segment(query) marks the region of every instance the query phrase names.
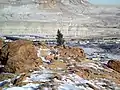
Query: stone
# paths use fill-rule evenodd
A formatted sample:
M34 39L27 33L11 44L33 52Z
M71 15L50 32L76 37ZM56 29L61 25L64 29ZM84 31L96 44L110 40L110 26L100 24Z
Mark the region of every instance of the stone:
M23 40L16 40L18 41L11 42L7 44L1 49L1 53L0 58L1 64L5 65L4 69L2 70L6 72L17 73L25 72L37 67L41 64L42 60L39 58L38 60L37 53L37 52L34 45L33 46L32 42Z
M1 73L0 74L0 81L2 81L14 78L14 74L8 73L9 74Z
M108 66L109 67L116 71L120 73L120 61L116 60L109 60L107 64Z
M3 45L3 42L0 38L0 56L1 54L1 49ZM1 67L1 61L0 63L0 69Z
M60 61L55 61L49 65L47 66L51 69L56 70L62 69L66 69L67 66L65 65L67 64Z
M0 49L1 49L3 45L3 42L0 38Z
M13 85L19 86L24 85L24 82L23 82L26 78L27 74L24 73L20 75L19 78L16 78L12 81Z
M74 59L79 57L80 58L85 58L85 54L83 49L77 47L73 47L65 46L66 47L61 47L58 49L58 53L59 53L61 57L67 57L65 58L71 57L69 58L74 58Z
M51 53L49 56L48 54L45 58L45 59L50 61L50 62L54 60L54 57Z

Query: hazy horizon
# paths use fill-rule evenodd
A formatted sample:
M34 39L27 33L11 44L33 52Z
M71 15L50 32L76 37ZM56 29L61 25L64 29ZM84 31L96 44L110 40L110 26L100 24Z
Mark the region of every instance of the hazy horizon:
M120 0L87 0L90 2L94 4L103 5L120 5Z

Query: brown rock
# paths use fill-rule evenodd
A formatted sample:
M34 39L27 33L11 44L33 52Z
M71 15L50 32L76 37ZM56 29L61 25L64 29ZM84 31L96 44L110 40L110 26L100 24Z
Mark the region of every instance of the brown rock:
M85 79L89 79L92 74L92 71L86 68L79 67L81 68L78 69L81 71L76 72L76 74Z
M50 61L50 62L54 60L54 57L51 53L49 56L48 54L45 58L45 59Z
M116 71L109 68L99 69L96 70L92 68L82 67L77 67L77 68L76 72L77 70L76 74L85 79L89 80L93 79L91 80L95 79L93 80L97 79L101 79L102 78L110 80L110 81L114 81L115 83L120 84L120 73Z
M12 81L13 85L20 86L25 83L22 82L26 79L27 74L23 73L25 74L20 75L20 77L15 79L15 80Z
M33 42L21 40L18 40L7 44L6 43L6 47L5 45L1 50L2 54L0 56L0 60L3 65L5 65L4 71L8 72L12 72L15 73L15 72L19 73L28 71L36 67L40 64L42 63L40 62L39 61L42 61L40 60L38 61L37 52L33 44L31 43Z
M0 38L0 56L1 54L1 49L3 45L3 42ZM1 66L1 61L0 64Z
M85 58L85 54L83 49L76 47L71 47L65 46L67 47L60 47L58 51L59 51L61 57L68 57L75 58L80 57L81 58Z
M0 38L0 49L1 49L3 45L3 42Z
M0 81L2 81L14 78L14 75L10 73L6 74L4 73L0 73Z
M120 61L116 60L109 60L107 64L108 66L109 67L116 71L120 73Z
M60 61L55 61L49 65L47 66L51 69L66 69L66 63L64 63Z

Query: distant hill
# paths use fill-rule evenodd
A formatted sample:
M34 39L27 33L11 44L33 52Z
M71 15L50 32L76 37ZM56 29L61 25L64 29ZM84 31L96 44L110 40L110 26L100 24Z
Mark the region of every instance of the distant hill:
M94 38L105 37L109 36L114 37L120 36L120 7L118 6L97 6L90 3L86 0L0 0L0 26L1 34L5 35L20 34L35 34L46 35L50 37L51 37L55 36L58 29L60 29L61 30L65 37L82 38Z

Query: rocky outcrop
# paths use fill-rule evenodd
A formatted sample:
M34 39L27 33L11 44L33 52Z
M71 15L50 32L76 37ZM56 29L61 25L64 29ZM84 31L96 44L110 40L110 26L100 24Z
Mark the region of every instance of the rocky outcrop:
M2 48L3 42L0 38L0 50Z
M58 51L59 51L61 57L65 57L69 58L67 57L73 58L74 58L74 59L79 57L80 58L85 58L85 54L83 49L75 47L70 47L66 46L64 47L60 47Z
M116 60L110 60L110 62L109 60L107 64L108 66L109 67L116 71L120 73L120 61Z
M0 38L0 56L1 54L1 49L3 45L3 42ZM1 67L1 61L0 63L0 69Z
M1 50L0 60L3 65L5 65L4 69L3 70L7 72L11 72L15 73L18 72L16 73L25 72L31 70L35 68L39 65L41 64L41 60L39 60L37 56L37 52L33 44L31 43L33 42L27 41L19 40L17 41L16 41L6 44Z

